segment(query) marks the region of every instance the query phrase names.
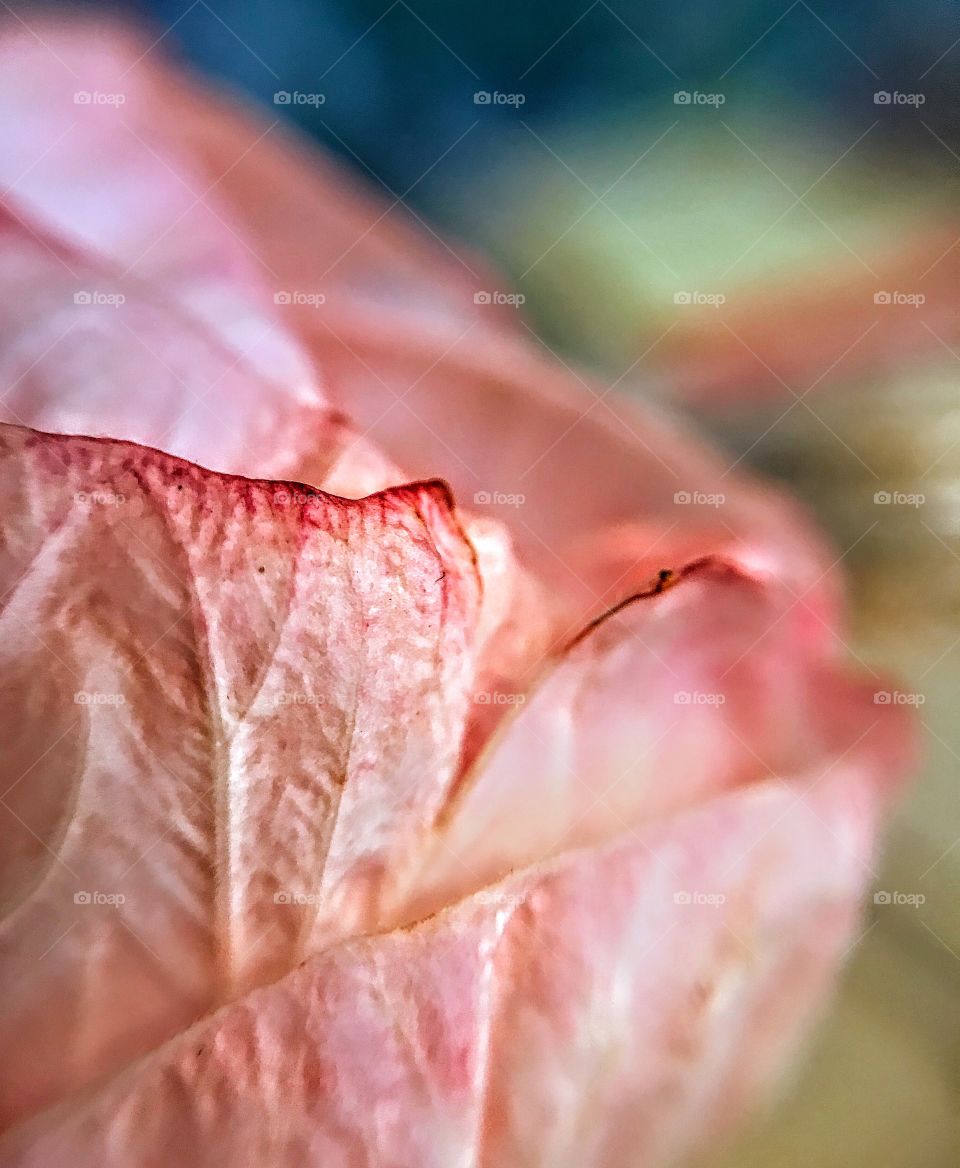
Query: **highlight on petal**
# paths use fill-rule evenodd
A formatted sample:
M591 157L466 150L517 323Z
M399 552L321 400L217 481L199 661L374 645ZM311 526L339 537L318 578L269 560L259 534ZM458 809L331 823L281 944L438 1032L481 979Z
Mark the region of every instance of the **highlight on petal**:
M7 388L0 401L0 420L52 431L119 438L153 446L223 472L276 477L296 476L342 495L358 497L402 481L403 475L315 391L298 394L292 385L276 386L225 346L207 326L153 286L64 244L13 212L0 207L0 283L10 307L0 320L0 371Z

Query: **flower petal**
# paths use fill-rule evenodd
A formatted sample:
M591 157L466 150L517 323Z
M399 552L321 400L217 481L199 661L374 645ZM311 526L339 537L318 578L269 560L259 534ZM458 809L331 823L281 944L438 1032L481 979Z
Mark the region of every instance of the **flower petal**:
M812 616L806 606L777 585L758 580L723 562L702 561L689 566L666 591L661 583L603 618L580 637L545 675L456 787L438 819L423 870L411 877L408 905L398 915L420 917L512 871L556 854L635 832L639 823L661 819L734 789L821 767L826 772L839 755L868 739L885 738L903 719L871 699L878 685L848 681L808 634Z
M836 617L836 596L829 555L799 507L769 485L759 486L653 409L630 403L541 357L534 348L504 335L481 335L463 327L423 327L414 334L386 312L373 317L358 308L327 313L325 326L313 329L312 346L328 375L331 396L384 451L416 475L433 465L451 482L458 497L505 524L513 536L519 559L569 602L571 623L585 623L646 584L658 569L714 554L774 577L809 600L828 624Z
M0 284L10 307L0 323L0 366L8 389L0 403L1 419L59 431L104 434L154 445L224 471L277 474L312 457L329 460L334 415L319 399L271 391L263 379L223 346L199 323L146 285L62 243L18 215L0 208Z
M852 748L825 783L807 774L726 795L678 818L643 826L636 840L566 857L546 871L521 874L407 930L352 941L311 960L285 978L218 1012L100 1089L9 1134L4 1149L7 1164L117 1166L154 1158L216 1166L247 1160L276 1165L388 1162L423 1166L549 1164L596 1168L628 1168L664 1162L730 1125L756 1091L768 1090L786 1050L810 1015L854 927L856 899L869 875L876 780L886 741Z
M149 45L116 29L108 37L103 27L84 22L63 25L53 22L39 31L14 24L0 39L0 106L4 111L0 156L0 180L17 210L83 252L113 263L162 289L183 311L203 321L238 361L263 379L307 397L316 394L315 373L297 344L280 325L270 271L242 235L214 193L218 176L207 177L163 130L165 97L150 68L140 63ZM251 146L256 135L251 133L243 147Z
M7 34L10 108L22 108L25 131L13 136L7 152L24 176L15 191L61 232L126 264L217 328L229 345L237 337L232 317L207 310L225 303L251 305L282 332L294 332L318 365L339 408L393 460L419 478L443 473L466 503L476 498L486 515L509 526L520 561L571 602L567 624L582 624L643 585L659 567L713 554L772 571L797 590L813 589L828 621L834 605L825 552L789 503L728 473L732 469L663 422L585 383L541 359L511 315L474 299L498 284L466 258L395 223L390 204L359 192L322 159L168 69L145 60L135 39L81 23L50 28L49 36L80 82L52 66L26 33ZM95 92L123 94L123 105L73 104L77 84ZM264 468L252 463L238 469L320 481L308 467ZM293 301L277 315L264 309L264 285ZM84 204L50 194L82 176ZM290 368L279 362L280 382L307 392ZM69 148L44 151L59 125ZM148 202L138 196L144 182L159 193ZM249 334L249 314L238 310L237 322ZM324 303L297 305L294 292ZM207 466L221 463L194 453ZM21 414L32 425L48 422Z
M282 384L309 380L303 357L282 326L296 315L322 316L322 300L351 292L415 318L498 317L497 309L475 307L474 290L493 286L479 258L459 254L438 238L430 240L395 196L389 203L371 195L306 140L230 100L216 96L165 62L150 40L122 27L76 18L36 24L39 34L14 26L0 39L0 107L8 111L0 134L0 175L17 200L67 237L138 272L220 331L225 341L252 359L260 372Z
M479 658L480 583L474 557L441 483L412 484L353 503L297 485L222 477L141 447L1 428L0 441L4 686L17 686L21 699L3 709L3 739L10 744L2 890L8 913L0 931L0 970L4 994L2 1091L6 1119L75 1089L182 1028L199 1012L285 970L332 939L366 928L384 885L406 873L456 774Z

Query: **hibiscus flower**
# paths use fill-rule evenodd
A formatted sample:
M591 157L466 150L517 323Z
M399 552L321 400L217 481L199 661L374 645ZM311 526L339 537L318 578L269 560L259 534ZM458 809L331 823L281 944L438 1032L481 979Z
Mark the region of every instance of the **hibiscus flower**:
M836 558L785 496L738 475L678 427L548 358L493 290L497 277L358 187L315 151L172 69L132 33L83 24L7 27L0 43L1 177L7 190L0 219L0 401L2 797L0 1160L5 1165L546 1166L658 1166L721 1134L774 1083L854 940L882 821L911 764L912 736L902 708L876 703L877 683L848 669L839 614Z

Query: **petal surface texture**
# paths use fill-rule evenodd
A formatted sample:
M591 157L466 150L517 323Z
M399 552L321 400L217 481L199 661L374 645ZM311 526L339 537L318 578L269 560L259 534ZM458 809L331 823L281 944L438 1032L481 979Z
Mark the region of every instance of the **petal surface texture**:
M0 29L0 674L0 1165L46 1168L269 1165L273 1168L660 1168L728 1129L776 1081L854 941L887 810L913 765L913 730L903 706L875 704L880 679L856 680L847 666L834 555L791 499L739 473L680 426L549 357L511 309L490 302L499 278L392 202L365 191L314 148L172 68L134 32L76 19Z
M902 714L805 657L785 612L769 654L738 661L760 625L734 616L781 603L773 590L725 564L695 563L669 591L654 590L583 632L462 775L460 761L486 645L480 562L442 484L409 484L354 502L287 484L224 477L131 444L45 435L6 426L2 443L4 680L25 696L3 731L19 781L7 793L3 934L5 1163L160 1163L173 1147L195 1148L198 1162L270 1161L464 1163L541 1163L543 1119L565 1115L555 1162L616 1164L632 1145L614 1117L641 1102L649 1164L683 1138L689 1109L716 1106L716 1122L753 1093L816 1001L848 939L869 870L875 822L906 762ZM726 695L710 704L675 699L692 692Z

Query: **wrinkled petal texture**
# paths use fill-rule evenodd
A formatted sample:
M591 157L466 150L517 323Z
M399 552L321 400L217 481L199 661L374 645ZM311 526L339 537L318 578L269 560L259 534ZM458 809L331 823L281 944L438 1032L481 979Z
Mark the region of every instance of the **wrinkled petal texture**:
M747 652L772 600L742 570L706 562L586 630L465 777L457 765L484 645L480 565L442 485L414 483L354 503L295 485L222 477L136 446L4 428L0 470L4 523L4 681L27 698L3 725L18 781L4 799L17 849L6 854L0 960L3 979L6 1119L14 1122L87 1086L94 1095L12 1128L11 1163L160 1162L177 1146L196 1147L201 1163L233 1163L254 1144L265 1162L359 1162L375 1153L403 1163L533 1163L542 1150L541 1120L562 1114L555 1162L618 1163L630 1146L614 1117L642 1101L650 1160L687 1128L679 1117L713 1099L718 1121L778 1057L845 945L869 864L875 817L903 763L897 712L874 707L864 687L816 673L789 627L769 658ZM675 701L707 684L738 709ZM782 670L793 684L756 703L755 686ZM774 776L741 735L784 764Z
M496 276L338 174L328 160L158 62L134 34L77 22L0 33L0 291L0 734L4 764L0 819L0 1163L40 1168L182 1164L421 1168L655 1168L722 1133L773 1084L853 941L884 815L913 761L904 708L873 703L877 683L847 676L830 554L790 501L737 475L673 423L623 402L540 353L517 320L474 294L497 287ZM76 93L124 95L122 103L75 100Z

